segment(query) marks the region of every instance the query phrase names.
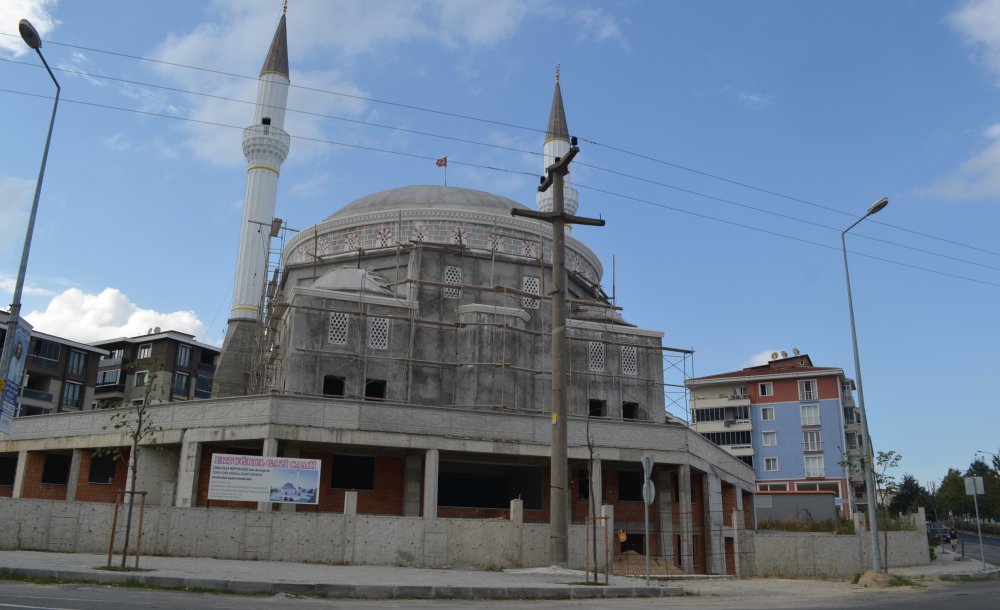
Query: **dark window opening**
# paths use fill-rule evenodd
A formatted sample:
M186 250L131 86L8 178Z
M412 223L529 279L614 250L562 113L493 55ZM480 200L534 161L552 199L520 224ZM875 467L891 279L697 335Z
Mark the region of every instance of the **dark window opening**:
M632 402L625 402L622 406L622 415L623 419L639 419L640 415L640 408L638 403Z
M375 466L375 458L371 456L334 455L332 462L331 488L355 490L374 490Z
M643 534L627 533L624 541L620 542L620 552L624 553L628 551L633 551L641 555L645 555L645 537Z
M675 474L671 477L673 492L673 502L680 502L680 495L679 474Z
M642 501L642 490L644 482L642 473L633 471L618 471L618 499L624 501Z
M4 457L0 459L0 485L13 485L15 480L17 462L17 458L11 457L12 458Z
M323 385L322 394L329 396L337 396L341 397L345 395L345 378L333 375L326 375L323 379Z
M71 460L71 456L63 454L46 454L43 469L41 483L46 484L66 485L68 479Z
M386 399L387 382L386 380L376 379L366 379L365 390L365 399L368 400L380 401Z
M116 470L116 461L114 455L92 455L90 465L90 469L88 479L88 483L109 484L113 483Z
M590 500L590 481L587 468L581 468L577 470L577 481L578 487L577 494L577 498L581 500Z
M528 466L450 462L441 462L439 468L438 506L501 509L509 509L511 499L521 498L524 509L538 510L543 508L543 468Z
M589 415L592 417L604 417L607 415L606 402L602 400L590 399L589 402Z
M739 459L752 468L754 466L753 461L753 457L754 456L751 455L747 456L739 456Z

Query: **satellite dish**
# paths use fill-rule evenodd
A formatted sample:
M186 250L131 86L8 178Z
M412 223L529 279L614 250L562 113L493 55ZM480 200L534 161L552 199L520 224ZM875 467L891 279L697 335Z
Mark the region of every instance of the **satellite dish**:
M776 352L772 352L771 355L771 360L776 360L778 357L778 353Z
M781 357L783 358L787 358L788 355L786 351L781 351Z
M161 332L161 328L157 326L157 327L154 328L154 332L156 333L160 333Z
M147 335L152 334L153 330L154 329L150 328L147 331Z
M797 348L793 348L793 355L796 356L800 355L800 350Z

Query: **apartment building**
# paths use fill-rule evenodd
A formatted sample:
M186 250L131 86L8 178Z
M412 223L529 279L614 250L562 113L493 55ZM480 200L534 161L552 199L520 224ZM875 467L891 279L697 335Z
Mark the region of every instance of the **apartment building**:
M843 517L849 517L857 507L865 504L860 474L853 481L847 464L857 459L861 452L861 434L858 415L853 398L853 383L840 368L814 366L809 356L795 351L794 356L774 353L767 364L730 372L689 379L686 384L690 391L691 425L698 432L754 468L758 491L826 491L835 494L835 504Z

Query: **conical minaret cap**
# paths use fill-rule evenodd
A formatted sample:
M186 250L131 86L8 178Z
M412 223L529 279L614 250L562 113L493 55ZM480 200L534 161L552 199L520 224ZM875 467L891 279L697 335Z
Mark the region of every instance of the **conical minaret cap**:
M287 42L286 17L283 13L281 17L260 74L262 76L267 73L274 73L289 77Z
M559 81L559 70L557 66L555 87L547 129L546 140L553 139L562 139L568 141L570 138L562 99Z

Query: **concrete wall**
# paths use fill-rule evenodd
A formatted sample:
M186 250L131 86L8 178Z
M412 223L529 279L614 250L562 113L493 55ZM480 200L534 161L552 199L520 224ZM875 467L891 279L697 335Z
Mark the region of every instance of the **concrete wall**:
M767 531L743 532L740 543L742 566L742 575L762 577L849 577L871 568L870 551L870 538L867 532L856 535L840 535L826 533ZM888 568L929 564L929 556L926 535L923 531L890 531L888 535ZM883 555L885 552L883 532L879 536Z

